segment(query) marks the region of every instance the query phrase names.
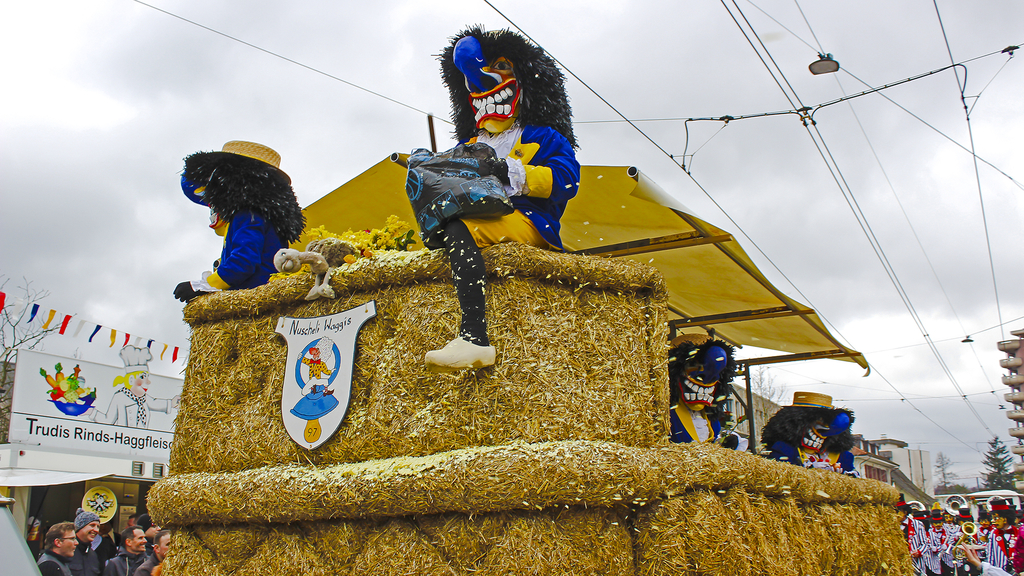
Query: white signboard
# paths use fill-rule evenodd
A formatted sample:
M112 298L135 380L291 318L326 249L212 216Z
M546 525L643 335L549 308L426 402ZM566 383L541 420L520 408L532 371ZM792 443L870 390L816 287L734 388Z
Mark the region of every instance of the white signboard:
M338 429L347 411L349 402L357 336L364 323L376 315L375 300L362 305L333 315L308 318L280 317L276 330L288 343L288 351L282 390L282 417L286 430L296 443L310 451L328 440Z
M164 461L168 459L183 380L149 374L148 362L153 359L150 350L129 345L120 350L124 367L114 367L26 350L18 351L11 417L10 442L72 450L140 457Z

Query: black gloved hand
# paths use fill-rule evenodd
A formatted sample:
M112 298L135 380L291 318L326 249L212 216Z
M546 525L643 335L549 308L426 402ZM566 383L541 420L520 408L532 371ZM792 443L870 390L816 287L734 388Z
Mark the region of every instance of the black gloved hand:
M495 176L505 185L509 185L510 181L508 173L508 166L505 159L493 158L485 158L480 161L480 170L482 176L491 175Z
M176 299L186 303L195 298L203 293L193 289L190 281L185 281L178 284L174 290L173 294Z

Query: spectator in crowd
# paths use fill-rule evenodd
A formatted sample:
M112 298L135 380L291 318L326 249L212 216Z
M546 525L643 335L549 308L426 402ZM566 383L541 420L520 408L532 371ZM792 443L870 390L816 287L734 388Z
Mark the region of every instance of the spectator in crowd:
M40 556L37 563L42 576L73 576L68 563L74 556L78 542L75 533L74 524L70 522L63 522L51 526L45 535L43 552Z
M153 576L156 568L160 566L166 556L168 550L170 545L170 539L171 535L169 530L161 530L154 536L154 551L140 567L135 573L135 576Z
M103 571L103 576L134 576L135 572L144 562L147 558L145 552L146 539L143 531L138 525L124 529L121 535L123 544L116 556L107 562Z
M79 508L76 513L74 524L78 544L70 564L70 568L73 576L99 576L102 569L98 553L91 546L99 531L100 521L98 514Z
M92 548L98 555L100 567L104 565L106 561L115 556L119 546L113 537L111 522L107 522L100 525L98 534L92 543Z
M154 540L155 536L160 530L160 526L153 522L149 514L141 514L137 520L136 525L144 531L146 542L146 552L147 556L152 555L154 547Z

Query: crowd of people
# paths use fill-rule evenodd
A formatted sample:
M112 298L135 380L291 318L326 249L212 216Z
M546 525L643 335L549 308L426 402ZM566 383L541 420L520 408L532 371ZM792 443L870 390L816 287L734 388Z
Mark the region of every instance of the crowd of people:
M56 523L46 531L43 549L37 563L42 576L159 576L162 562L166 555L170 545L171 534L154 523L148 514L134 515L129 518L127 527L119 534L113 533L109 523L101 524L100 517L95 513L78 509L74 521Z
M938 506L930 510L915 508L901 497L897 507L904 515L902 526L916 574L923 576L952 576L971 575L1000 576L1024 573L1024 535L1021 531L1021 510L1007 500L995 498L978 510L976 519L968 505L955 508Z

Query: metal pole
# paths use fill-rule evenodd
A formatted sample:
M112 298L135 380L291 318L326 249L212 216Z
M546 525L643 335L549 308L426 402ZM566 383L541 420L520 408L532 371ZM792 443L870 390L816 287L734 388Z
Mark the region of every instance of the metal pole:
M755 421L755 413L750 375L750 368L748 364L744 364L744 377L746 389L747 402L748 444L749 451L753 454L757 454L757 437Z
M437 149L435 133L433 118L433 114L428 114L427 117L431 147L431 151L436 154L437 153Z

